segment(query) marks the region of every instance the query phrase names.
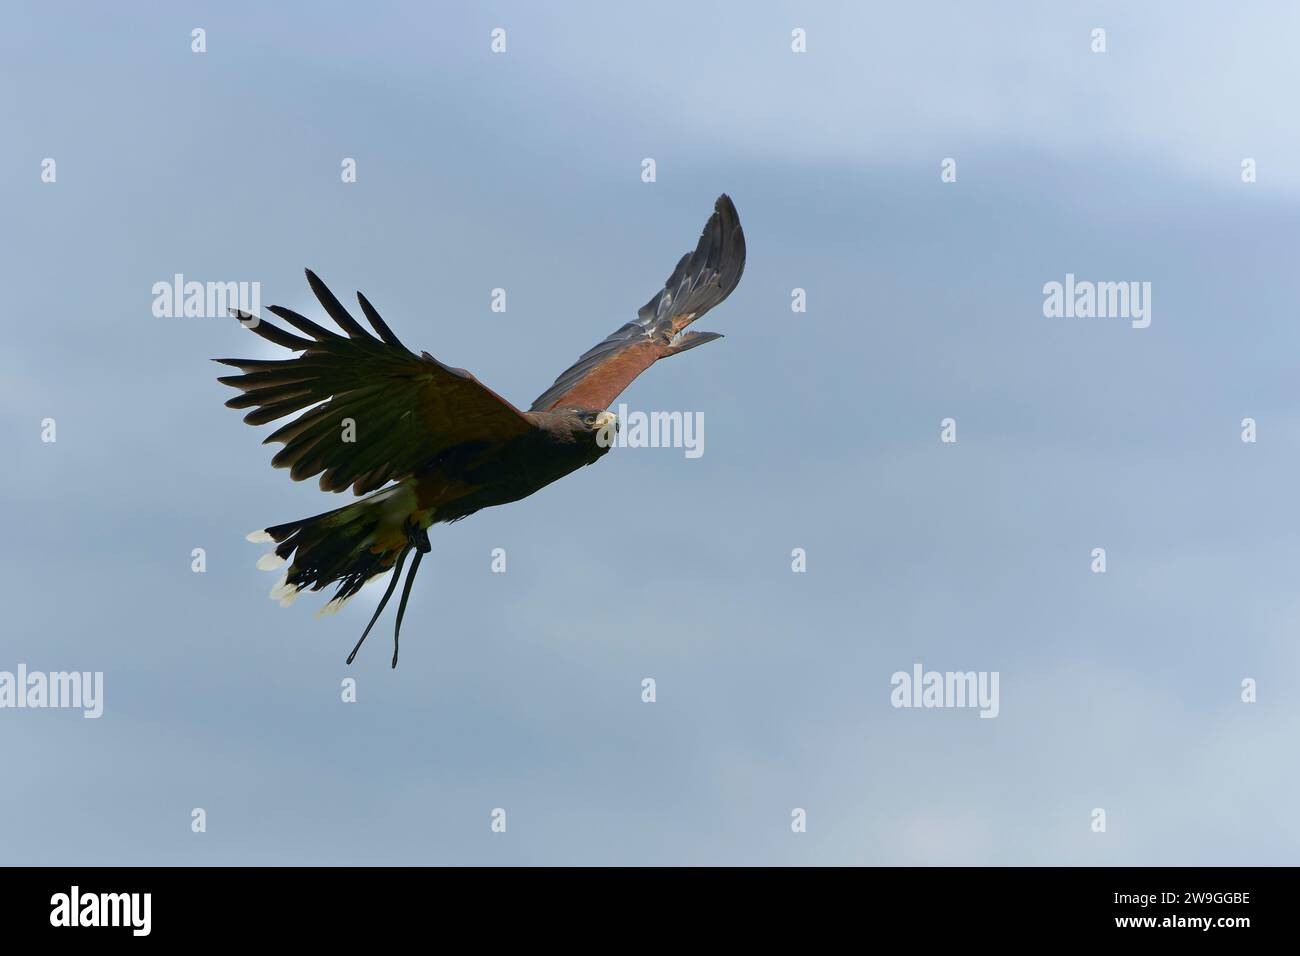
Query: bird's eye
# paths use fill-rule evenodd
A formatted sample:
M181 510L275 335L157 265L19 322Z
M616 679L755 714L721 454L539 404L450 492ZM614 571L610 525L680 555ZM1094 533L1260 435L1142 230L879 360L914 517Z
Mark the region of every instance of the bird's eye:
M595 423L597 416L594 414L589 414L584 417L584 421L589 425L593 425Z

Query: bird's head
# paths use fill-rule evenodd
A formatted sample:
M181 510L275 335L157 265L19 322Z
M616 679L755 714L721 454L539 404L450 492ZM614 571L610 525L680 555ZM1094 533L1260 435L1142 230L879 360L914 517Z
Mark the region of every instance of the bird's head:
M583 444L592 444L604 451L611 447L614 443L618 428L617 415L607 410L576 407L562 410L569 419L572 432Z

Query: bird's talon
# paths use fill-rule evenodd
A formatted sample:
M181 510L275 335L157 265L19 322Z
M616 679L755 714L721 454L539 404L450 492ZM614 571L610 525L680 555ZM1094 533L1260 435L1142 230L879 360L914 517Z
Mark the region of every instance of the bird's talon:
M421 553L428 553L432 550L428 535L427 529L420 527L416 527L408 521L405 526L406 536L409 544Z

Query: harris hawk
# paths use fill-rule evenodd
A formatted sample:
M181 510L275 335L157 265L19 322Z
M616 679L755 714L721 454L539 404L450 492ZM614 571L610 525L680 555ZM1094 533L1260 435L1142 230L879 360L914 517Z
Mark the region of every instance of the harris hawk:
M235 311L242 324L265 340L300 354L284 360L216 359L241 371L217 380L242 392L225 403L229 408L250 409L243 421L258 426L300 413L263 440L284 445L271 460L297 481L318 475L321 490L337 492L350 488L360 499L335 510L255 531L247 539L276 545L257 565L270 571L290 562L270 596L286 607L303 591L337 586L322 611L335 612L373 576L394 572L376 611L346 662L351 663L393 594L408 557L414 552L397 611L392 666L397 664L401 622L422 555L430 550L428 527L462 519L483 508L519 500L583 466L592 464L608 451L619 423L607 408L637 376L655 362L721 337L719 333L688 331L686 326L728 297L741 278L745 262L745 241L734 204L726 194L719 197L695 249L682 257L660 291L630 320L582 356L523 412L467 372L406 348L362 293L356 295L368 329L351 314L310 269L306 280L338 332L284 307L268 308L299 335L248 313Z

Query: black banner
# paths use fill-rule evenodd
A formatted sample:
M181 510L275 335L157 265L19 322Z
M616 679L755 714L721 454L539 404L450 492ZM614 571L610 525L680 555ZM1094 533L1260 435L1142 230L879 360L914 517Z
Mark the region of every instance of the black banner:
M1056 869L612 869L596 873L589 869L241 868L12 868L4 871L0 912L7 939L75 937L78 943L118 940L211 941L288 938L327 942L374 933L419 932L439 923L553 931L568 920L589 930L597 926L632 933L698 920L732 932L767 931L776 920L796 931L835 926L850 917L858 932L909 925L928 940L960 936L967 939L1128 938L1146 945L1204 939L1227 945L1261 931L1272 936L1286 925L1282 906L1296 875L1289 869L1178 869L1156 868Z

